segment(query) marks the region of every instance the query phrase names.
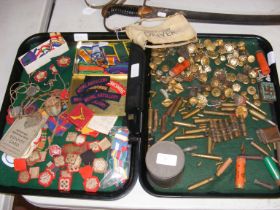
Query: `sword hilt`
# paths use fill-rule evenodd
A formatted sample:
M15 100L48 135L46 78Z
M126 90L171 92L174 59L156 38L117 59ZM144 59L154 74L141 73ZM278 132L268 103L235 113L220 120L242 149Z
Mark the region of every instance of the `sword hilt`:
M128 5L119 5L115 4L113 5L109 5L103 8L101 13L104 18L107 18L111 16L116 14L125 16L136 17L141 17L152 12L152 8L147 6Z

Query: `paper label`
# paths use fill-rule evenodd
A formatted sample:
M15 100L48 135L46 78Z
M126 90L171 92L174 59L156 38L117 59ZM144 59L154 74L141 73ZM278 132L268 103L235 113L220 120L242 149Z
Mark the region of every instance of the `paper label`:
M11 156L15 158L19 158L23 156L29 149L34 139L38 134L39 131L46 121L45 117L38 123L36 125L28 127L26 126L28 121L31 119L27 117L23 117L21 118L16 120L8 130L3 137L0 142L0 150Z
M132 64L131 67L131 78L138 77L139 75L139 63L135 63L137 64Z
M88 128L92 129L101 133L108 135L110 131L113 127L118 117L116 116L93 116L89 122L87 126L88 126Z
M158 153L157 155L156 162L158 164L170 166L176 166L177 164L177 155L173 155L169 154Z
M88 34L86 33L75 33L74 36L74 41L87 41L88 39Z
M166 17L166 13L162 12L158 12L157 15L159 17Z
M276 63L276 60L275 55L273 51L272 51L267 54L268 62L269 66Z

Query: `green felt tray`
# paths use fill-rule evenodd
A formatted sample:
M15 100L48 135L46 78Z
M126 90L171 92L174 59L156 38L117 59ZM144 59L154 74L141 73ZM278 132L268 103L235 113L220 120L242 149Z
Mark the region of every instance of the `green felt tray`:
M259 140L256 134L256 129L270 127L271 125L261 120L257 121L253 120L249 114L245 121L247 126L248 133L247 137L236 138L223 142L217 143L212 153L213 155L222 156L224 161L227 157L231 157L233 161L231 165L221 177L216 177L214 181L206 185L192 191L188 191L187 187L204 179L214 176L217 168L216 161L193 157L189 153L185 153L185 165L182 177L173 187L163 188L155 184L147 177L147 173L142 174L142 183L145 189L154 195L161 196L186 196L190 195L207 196L224 196L228 195L232 196L265 195L279 195L279 189L276 185L273 179L266 168L262 160L246 160L246 183L244 189L235 189L235 160L237 156L241 154L241 147L243 143L245 147L246 155L262 155L260 152L250 145L252 138L258 144L274 156L274 151L269 151L266 145L262 144ZM213 35L209 36L205 35L199 40L203 42L204 38L209 38L213 41L220 37L227 42L232 42L245 41L249 54L255 55L256 50L263 50L263 41L258 37L237 36L230 39L230 35L221 37ZM150 90L155 91L156 95L151 98L153 109L158 109L160 119L167 109L160 104L164 99L163 95L160 93L160 89L166 89L166 85L156 81L154 76L151 76ZM207 155L207 137L202 139L185 140L175 141L181 148L197 145L198 149L193 152ZM198 82L197 78L191 82L182 82L184 90L181 94L171 93L169 98L172 100L179 96L185 98L189 92L188 87ZM269 119L275 120L275 104L263 103L260 108L266 112ZM172 121L179 121L193 123L192 117L182 121L181 113L177 112L175 118L168 117L167 126L167 132L174 128ZM210 58L210 65L212 68L212 72L208 74L208 82L211 78L215 68L225 68L228 72L239 73L242 67L238 67L235 71L222 64L218 67L214 64L214 60ZM177 61L178 54L168 56L157 68L161 69L162 65L168 65L171 69ZM274 185L274 190L269 190L253 183L256 178ZM183 136L183 130L192 130L189 128L178 126L179 128L177 132L164 141L174 141L174 136ZM159 138L163 136L160 132L159 127L156 132L151 134L155 144ZM246 90L249 85L242 85L241 91ZM251 66L256 68L258 64L256 60ZM208 99L214 99L210 92ZM213 118L224 119L220 115ZM147 150L148 144L146 144L143 150ZM211 118L211 115L205 115L206 118ZM252 101L252 96L249 96L250 101ZM207 107L207 110L212 110L211 108ZM194 108L183 110L188 111ZM257 88L257 84L252 85ZM270 145L272 149L274 145Z

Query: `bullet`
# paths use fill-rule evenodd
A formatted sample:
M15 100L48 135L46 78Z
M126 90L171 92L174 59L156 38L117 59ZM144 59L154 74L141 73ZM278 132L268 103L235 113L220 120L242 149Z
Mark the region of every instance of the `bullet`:
M212 143L213 142L217 142L217 138L216 133L215 123L214 120L211 120L210 123L210 129L209 136L211 136Z
M254 182L254 184L258 185L267 189L272 190L274 189L274 186L270 184L264 182L257 179L255 179Z
M168 116L170 116L172 112L175 107L177 102L179 99L179 97L177 97L169 107L165 114Z
M179 98L174 106L174 107L170 115L170 116L174 118L179 109L183 102L182 97L179 97Z
M244 118L240 117L239 119L241 127L241 131L244 138L245 137L247 136L247 130Z
M160 133L165 133L166 132L167 120L167 116L168 115L164 114L161 119L161 128Z
M251 115L257 118L265 121L274 126L276 126L276 124L270 120L268 119L263 115L254 110L250 109L249 108L249 113L250 111Z
M197 108L193 110L187 114L182 117L182 119L186 119L197 114L197 113L201 111L201 109L199 108Z
M167 133L158 140L159 142L162 141L166 140L166 139L175 133L178 129L178 127L175 127Z
M229 116L232 114L224 112L212 111L208 110L204 110L203 113L206 114L210 115L223 116Z
M229 139L232 140L233 138L232 129L230 127L229 123L229 119L224 119L225 124L227 133L228 133Z
M239 127L238 122L237 124L237 120L235 116L231 115L230 118L230 119L232 126L233 130L232 128L233 132L233 136L237 138L238 137L240 136Z
M182 136L177 136L175 137L175 141L178 140L186 140L195 139L204 138L207 136L203 135L186 135Z
M184 126L190 128L196 128L196 125L189 123L187 123L176 121L171 122L175 125L180 126Z
M217 121L222 135L223 140L226 141L228 140L227 133L223 123L223 120L222 119Z
M191 190L193 190L205 185L214 180L214 177L210 177L210 178L205 179L194 184L189 186L188 188L189 192Z
M270 156L268 152L266 151L261 147L254 142L252 140L250 143L252 146L263 154L267 156ZM274 157L271 157L274 162L279 163Z
M214 119L206 118L200 118L198 119L194 119L194 123L196 124L205 123L209 123L211 119L212 120Z
M234 103L221 103L221 106L224 107L236 107L236 104Z
M158 109L154 109L153 122L153 130L151 131L156 132L157 131L158 125Z
M247 159L248 160L263 160L263 157L262 156L254 155L241 155L241 157L243 157Z
M226 111L231 112L235 111L236 108L235 107L231 108L233 107L223 107L222 106L221 111Z
M210 154L212 153L212 138L209 134L208 138L207 149L207 153Z
M188 134L194 134L208 131L208 129L206 128L202 128L198 129L194 129L185 131L186 136Z
M227 158L227 160L220 166L216 172L216 176L218 176L218 177L222 175L231 164L232 163L232 159L231 158Z
M198 157L212 160L221 161L222 159L223 158L219 156L209 155L202 154L192 153L191 156L194 157Z
M251 107L258 111L264 115L267 115L267 113L262 110L258 107L247 100L246 99L246 104L247 104Z

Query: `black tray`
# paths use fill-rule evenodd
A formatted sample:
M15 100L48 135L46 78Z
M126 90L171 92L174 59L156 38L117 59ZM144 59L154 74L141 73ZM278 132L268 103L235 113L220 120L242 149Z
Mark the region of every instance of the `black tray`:
M108 192L104 192L88 193L82 190L72 190L69 192L62 192L57 190L43 189L36 189L28 188L23 185L20 187L0 185L0 191L4 193L9 193L30 195L43 196L47 196L81 198L87 199L108 200L114 200L126 195L130 191L134 185L136 181L138 174L138 166L137 159L138 161L139 142L134 140L136 139L132 135L129 139L129 143L131 146L131 155L130 172L129 177L125 184L121 188L114 191ZM11 86L14 82L20 81L21 75L24 71L24 70L17 58L32 48L32 46L40 44L49 39L49 33L40 33L31 36L24 41L20 46L18 50L11 74L3 102L0 115L0 135L2 138L5 126L7 111L10 104L9 94L9 90ZM120 34L118 37L113 33L94 33L86 33L88 36L88 40L107 40L128 39L124 34ZM78 33L61 33L70 48L76 46L77 42L74 41L74 34L80 34Z
M215 198L220 197L229 197L248 198L248 197L255 198L275 198L280 196L280 191L276 186L276 190L271 193L268 191L262 192L262 191L254 193L253 191L245 193L241 191L223 193L214 191L208 189L204 191L202 190L197 192L193 191L188 192L185 185L184 188L186 190L171 190L158 187L151 183L147 172L147 168L145 162L145 157L147 152L148 144L148 129L147 125L148 117L148 104L149 92L151 84L150 83L151 77L149 67L146 66L146 69L141 69L146 73L145 77L143 91L146 94L142 95L134 96L137 98L143 97L143 103L139 106L143 111L144 109L142 122L137 129L141 130L140 169L139 179L141 184L145 191L154 196L163 197L211 197ZM252 39L257 40L259 47L263 50L265 55L269 52L273 51L271 46L269 42L263 38L255 35L222 34L198 34L198 38L204 39L206 38L213 39L222 38L220 39L248 40ZM270 67L271 71L270 75L271 79L275 86L277 98L280 97L278 77L276 69L276 64L272 64ZM276 108L280 107L280 102L278 100L271 105L272 111L272 118L279 126L280 120L280 111ZM146 50L146 54L149 58L151 52L150 50ZM234 162L231 167L235 167Z

